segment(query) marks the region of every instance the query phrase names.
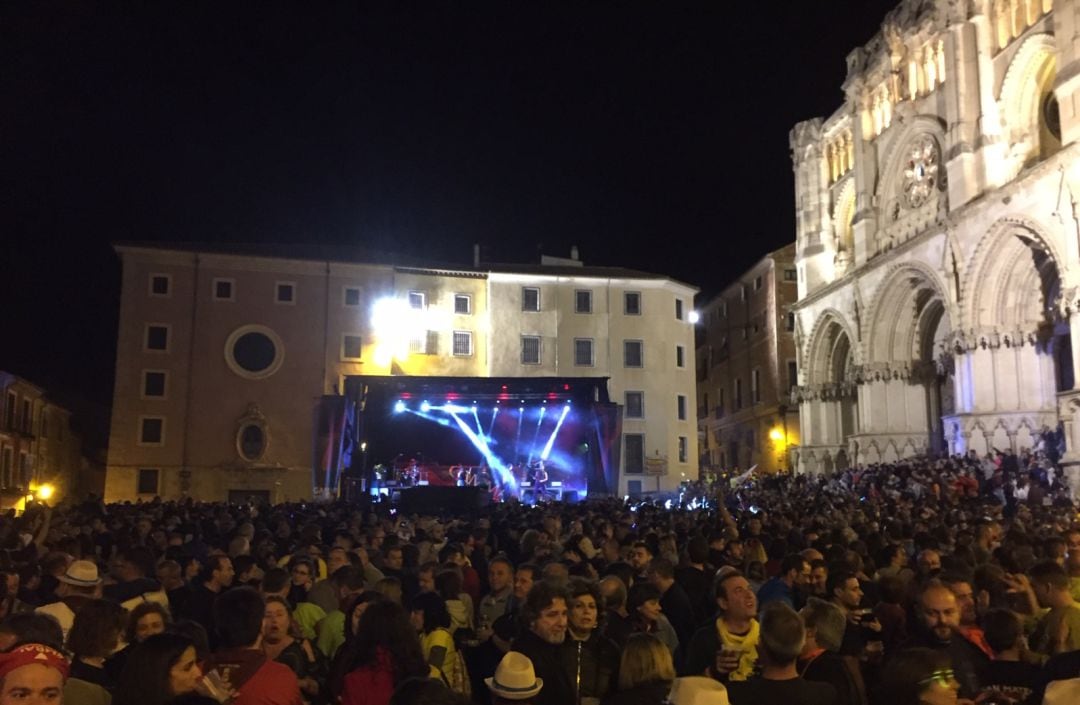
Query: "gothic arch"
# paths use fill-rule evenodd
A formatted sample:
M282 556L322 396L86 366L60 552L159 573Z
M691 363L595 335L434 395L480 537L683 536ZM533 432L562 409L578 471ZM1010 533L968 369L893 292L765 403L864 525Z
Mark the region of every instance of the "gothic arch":
M980 240L969 264L965 278L964 305L968 326L977 331L996 331L1006 333L1029 333L1047 320L1047 308L1060 289L1062 258L1051 240L1041 234L1047 231L1029 218L1007 217L997 221Z
M910 120L901 131L897 133L883 152L880 162L882 175L874 193L880 208L887 206L888 202L894 198L898 181L903 172L902 163L906 156L905 148L918 137L925 134L930 136L936 141L940 155L944 139L944 126L942 120L936 116L928 115L919 115Z
M856 196L854 178L850 176L842 181L837 187L832 216L833 231L835 235L837 252L844 251L850 259L854 255L853 222L855 211Z
M854 344L855 338L850 325L839 312L829 308L819 316L809 336L804 359L806 363L803 379L807 385L835 384L843 382L850 367L858 362L858 351Z
M1043 128L1042 113L1044 102L1052 97L1054 79L1056 72L1056 47L1052 34L1042 33L1026 38L1011 60L1002 83L998 103L1003 129L1010 146L1008 154L1010 163L1006 181L1012 179L1027 164L1060 148L1060 139Z
M867 360L875 362L903 362L926 361L935 357L931 342L943 323L947 331L955 317L946 294L947 289L939 275L926 265L916 262L906 262L895 265L878 286L870 310L872 315L867 336Z

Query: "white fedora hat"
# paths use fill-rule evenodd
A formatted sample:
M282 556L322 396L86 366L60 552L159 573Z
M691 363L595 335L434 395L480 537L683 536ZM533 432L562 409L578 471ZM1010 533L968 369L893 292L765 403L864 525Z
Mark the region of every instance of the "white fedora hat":
M62 582L71 585L87 587L100 584L102 580L99 575L97 565L91 561L81 560L76 560L71 563L65 574L58 577L57 579Z
M529 658L520 652L510 651L504 655L497 668L493 677L485 678L485 683L492 693L502 698L512 700L520 700L530 698L538 694L543 686L543 681L535 676L534 666Z
M689 676L676 679L669 696L669 702L673 705L729 705L728 695L724 685L712 678L699 676Z

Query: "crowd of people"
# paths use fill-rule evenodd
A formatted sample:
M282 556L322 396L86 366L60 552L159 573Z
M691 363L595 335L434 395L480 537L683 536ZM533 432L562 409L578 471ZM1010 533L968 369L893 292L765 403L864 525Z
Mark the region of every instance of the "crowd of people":
M991 458L918 459L813 477L784 475L757 479L739 487L696 488L693 503L636 503L610 498L530 507L509 501L460 515L406 516L388 504L227 505L189 501L107 505L93 500L52 508L38 504L0 521L0 703L66 703L70 705L412 705L603 704L935 705L969 701L990 705L1080 702L1080 524L1067 487L1045 457L999 454Z

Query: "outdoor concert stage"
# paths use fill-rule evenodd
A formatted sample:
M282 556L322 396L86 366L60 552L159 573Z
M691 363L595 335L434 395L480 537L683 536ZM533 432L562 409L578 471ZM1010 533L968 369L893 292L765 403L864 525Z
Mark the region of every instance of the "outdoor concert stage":
M612 493L617 486L621 425L619 406L609 400L606 378L486 378L379 376L351 376L346 379L345 396L356 410L355 447L346 477L362 479L367 492L404 497L412 487L414 497L425 496L424 502L440 502L450 495L445 491L471 484L490 486L494 500L516 497L528 502L537 499L537 471L542 466L548 477L544 495L549 498L575 499ZM478 501L476 493L470 493L469 504Z

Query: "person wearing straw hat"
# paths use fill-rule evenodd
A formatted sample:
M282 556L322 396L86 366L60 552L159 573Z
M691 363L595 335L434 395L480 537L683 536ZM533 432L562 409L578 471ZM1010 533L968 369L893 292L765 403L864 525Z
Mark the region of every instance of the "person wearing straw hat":
M81 607L102 595L102 581L95 563L85 560L76 560L69 565L65 573L57 578L60 583L56 591L61 600L37 608L35 612L52 616L60 623L65 640L73 624L75 614Z
M521 652L511 651L503 656L493 676L483 679L490 692L493 705L502 705L508 703L515 705L525 705L539 694L543 686L543 680L536 677L532 661Z
M675 679L667 701L672 705L729 705L727 690L723 684L713 678L702 676L688 676Z

